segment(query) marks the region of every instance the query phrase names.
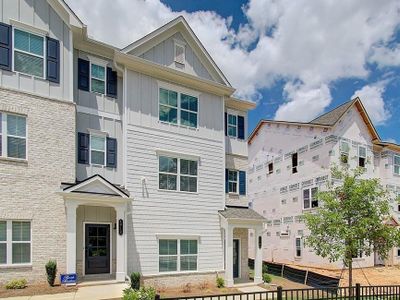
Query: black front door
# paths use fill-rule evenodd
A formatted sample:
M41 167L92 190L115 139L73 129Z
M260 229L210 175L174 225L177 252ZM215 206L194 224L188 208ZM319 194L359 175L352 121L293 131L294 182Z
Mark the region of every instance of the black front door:
M93 274L110 273L110 226L105 224L85 224L85 274Z
M238 239L234 239L233 242L233 278L238 278L239 276L239 272L240 254L240 240Z

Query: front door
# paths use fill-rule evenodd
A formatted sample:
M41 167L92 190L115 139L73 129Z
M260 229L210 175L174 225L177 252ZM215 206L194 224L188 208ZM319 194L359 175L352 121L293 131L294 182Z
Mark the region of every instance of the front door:
M85 274L93 274L110 273L110 224L85 224Z
M233 242L233 278L239 278L239 273L240 255L240 240L238 239L234 239Z

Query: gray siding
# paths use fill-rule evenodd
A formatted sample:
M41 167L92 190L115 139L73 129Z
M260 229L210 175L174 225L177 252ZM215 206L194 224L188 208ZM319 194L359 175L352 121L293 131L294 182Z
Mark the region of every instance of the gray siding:
M70 95L70 66L69 59L72 46L70 43L70 31L68 27L57 14L49 5L46 0L0 0L0 21L4 23L10 24L10 20L18 21L34 27L40 29L47 31L49 36L60 41L60 84L50 82L45 79L35 77L19 73L0 70L0 86L37 94L41 96L60 99L64 99L72 101L72 95Z
M189 45L184 39L181 33L178 32L169 38L163 41L140 56L145 59L162 65L171 67L196 76L204 78L209 80L213 80L212 76L211 76L207 70L201 62L193 50ZM185 52L186 62L184 66L174 63L174 39L185 42L186 43Z

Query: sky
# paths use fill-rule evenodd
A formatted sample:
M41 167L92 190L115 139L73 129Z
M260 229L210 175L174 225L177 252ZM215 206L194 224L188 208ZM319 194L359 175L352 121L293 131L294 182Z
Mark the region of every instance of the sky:
M293 0L119 0L65 0L88 27L89 35L99 40L122 48L180 15L184 16L205 47L236 90L236 97L255 101L257 106L249 115L249 133L261 119L271 119L308 122L323 113L357 96L361 99L380 135L383 140L400 143L400 25L400 0Z

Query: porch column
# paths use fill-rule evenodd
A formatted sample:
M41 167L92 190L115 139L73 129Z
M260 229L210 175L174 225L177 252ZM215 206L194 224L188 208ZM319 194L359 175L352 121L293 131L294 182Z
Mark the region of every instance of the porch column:
M225 241L226 261L225 274L226 286L231 288L234 284L233 273L233 228L229 223L225 230Z
M67 235L66 246L67 244L66 271L68 273L76 273L76 212L78 205L76 202L66 201L65 206L66 206L67 230Z
M115 207L116 213L116 222L117 226L116 235L116 280L120 282L124 282L125 280L126 272L125 267L126 269L125 252L125 243L126 227L127 229L126 222L125 218L126 204ZM121 236L119 233L119 220L122 220L123 224L123 233Z
M259 247L259 238L260 236L262 240L262 229L260 228L255 228L254 241L255 252L254 255L255 260L254 261L254 283L258 284L263 282L262 275L262 259L263 246Z

